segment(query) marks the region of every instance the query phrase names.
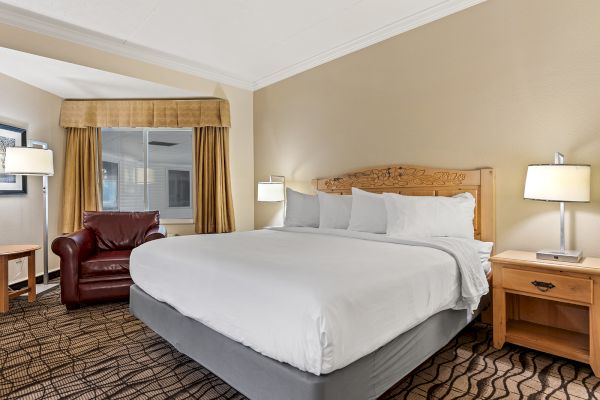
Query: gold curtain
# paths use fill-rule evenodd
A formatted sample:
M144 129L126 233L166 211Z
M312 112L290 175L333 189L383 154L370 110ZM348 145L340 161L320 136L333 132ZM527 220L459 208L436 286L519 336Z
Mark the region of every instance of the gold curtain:
M206 126L225 127L231 127L229 101L222 99L200 99L160 100L141 99L139 100L64 100L61 108L60 123L61 127L160 127L202 127Z
M63 218L63 233L70 233L82 228L82 211L97 211L101 209L99 178L101 162L99 152L101 140L101 131L95 127L79 128L68 127L67 132L64 181Z
M194 163L196 190L197 195L194 215L195 229L197 233L219 233L235 231L235 225L229 169L229 129L225 127L202 127L194 129Z

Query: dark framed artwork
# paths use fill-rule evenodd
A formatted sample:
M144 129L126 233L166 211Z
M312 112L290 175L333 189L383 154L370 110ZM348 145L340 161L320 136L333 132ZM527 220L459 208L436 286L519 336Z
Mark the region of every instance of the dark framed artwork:
M27 181L25 176L8 175L4 173L5 169L5 161L6 147L27 147L26 130L24 129L2 124L0 124L0 195L4 195L27 194Z

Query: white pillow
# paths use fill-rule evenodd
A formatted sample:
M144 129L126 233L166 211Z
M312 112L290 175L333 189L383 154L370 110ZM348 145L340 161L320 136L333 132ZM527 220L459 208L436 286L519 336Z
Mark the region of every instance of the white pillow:
M473 224L475 200L470 193L462 193L452 197L436 196L406 196L388 193L384 193L384 197L387 214L387 232L390 236L403 237L430 237L441 236L474 239L474 229Z
M319 227L319 201L316 195L310 195L297 192L289 188L286 188L286 194L287 200L286 213L284 222L284 226L289 227Z
M387 219L387 215L384 198L382 194L372 193L355 188L352 188L352 205L350 221L348 229L354 231L377 233L386 233Z
M319 228L325 229L329 228L336 229L347 229L349 225L352 206L352 196L348 195L335 195L318 191L318 195L320 211L320 219Z

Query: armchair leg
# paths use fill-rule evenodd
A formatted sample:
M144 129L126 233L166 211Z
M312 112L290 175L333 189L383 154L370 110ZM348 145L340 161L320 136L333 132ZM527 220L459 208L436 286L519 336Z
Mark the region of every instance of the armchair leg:
M70 311L75 310L80 308L80 305L78 304L65 304L66 309Z

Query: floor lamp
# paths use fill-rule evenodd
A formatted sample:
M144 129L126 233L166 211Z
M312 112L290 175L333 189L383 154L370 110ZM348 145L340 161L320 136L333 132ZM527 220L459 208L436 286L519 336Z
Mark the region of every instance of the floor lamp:
M11 147L6 149L5 166L5 173L13 175L42 176L42 190L44 209L44 237L43 250L44 272L42 285L36 285L36 293L42 293L56 286L56 284L49 284L48 257L48 177L54 175L53 158L53 151L48 149L48 144L44 142L33 140L28 140L28 147Z

